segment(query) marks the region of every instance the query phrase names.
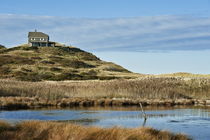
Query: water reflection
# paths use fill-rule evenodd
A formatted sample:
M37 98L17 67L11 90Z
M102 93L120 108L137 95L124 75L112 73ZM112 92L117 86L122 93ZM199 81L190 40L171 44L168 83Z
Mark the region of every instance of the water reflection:
M84 125L88 125L92 123L95 123L101 120L97 119L90 119L86 118L88 119L83 119L69 120L60 120L55 122L59 122L72 123Z
M142 125L143 128L146 124L147 119L144 119L144 121Z
M121 108L114 107L114 108L107 107L105 108L95 108L91 107L89 108L82 108L60 109L50 109L32 110L0 111L0 119L9 121L15 123L20 121L29 120L47 120L63 122L71 123L75 123L85 125L93 125L105 127L119 126L128 127L141 127L139 126L148 127L153 127L159 129L169 130L175 132L181 133L185 133L193 136L194 139L204 140L208 140L210 136L209 130L210 130L210 107L166 107L168 108L160 107L145 107L144 109L148 119L144 119L144 115L141 111L139 107Z

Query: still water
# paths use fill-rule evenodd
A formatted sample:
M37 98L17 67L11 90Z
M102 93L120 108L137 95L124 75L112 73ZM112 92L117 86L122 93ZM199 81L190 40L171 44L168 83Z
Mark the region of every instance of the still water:
M14 123L26 120L46 120L61 121L81 124L84 125L92 125L104 127L121 126L130 128L143 126L172 131L173 132L184 133L191 136L194 140L210 140L210 107L181 107L165 108L161 107L151 108L145 108L145 111L148 117L147 121L145 123L143 115L140 110L140 108L134 107L130 108L82 108L60 109L53 109L31 110L0 111L0 120L5 120Z

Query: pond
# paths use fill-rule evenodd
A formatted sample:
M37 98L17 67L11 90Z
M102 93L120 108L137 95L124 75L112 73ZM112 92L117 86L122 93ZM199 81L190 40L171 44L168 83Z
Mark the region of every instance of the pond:
M131 128L144 126L148 127L152 127L158 129L168 130L173 132L184 133L191 136L193 139L204 140L210 140L210 107L172 107L168 108L164 107L157 107L153 108L149 107L145 108L145 112L148 118L146 122L144 120L143 114L141 113L140 108L136 107L120 108L105 108L101 107L97 108L93 107L91 108L82 108L60 109L51 109L29 110L20 110L6 111L4 110L0 111L0 120L5 120L14 123L26 120L42 120L61 121L69 123L75 123L85 125L91 125L103 127L109 127L118 126Z

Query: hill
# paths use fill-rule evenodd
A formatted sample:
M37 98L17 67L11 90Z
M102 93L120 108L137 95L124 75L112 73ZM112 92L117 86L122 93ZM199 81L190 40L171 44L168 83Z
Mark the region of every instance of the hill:
M0 44L0 49L5 49L5 46L4 46Z
M64 80L79 80L100 79L108 79L129 78L133 78L137 76L137 75L131 72L120 66L110 62L106 62L99 59L99 58L92 54L75 47L65 46L57 43L56 47L30 47L26 44L11 48L5 49L0 49L0 78L10 78L25 81L30 81L53 80L59 81Z

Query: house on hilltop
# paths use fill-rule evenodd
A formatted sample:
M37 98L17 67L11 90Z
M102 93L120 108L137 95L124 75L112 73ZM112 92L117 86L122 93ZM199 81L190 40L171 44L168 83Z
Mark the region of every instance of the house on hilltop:
M28 44L33 47L53 47L55 46L55 42L53 42L49 41L49 35L46 34L41 32L37 32L36 30L33 32L29 32L28 35Z

